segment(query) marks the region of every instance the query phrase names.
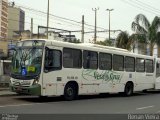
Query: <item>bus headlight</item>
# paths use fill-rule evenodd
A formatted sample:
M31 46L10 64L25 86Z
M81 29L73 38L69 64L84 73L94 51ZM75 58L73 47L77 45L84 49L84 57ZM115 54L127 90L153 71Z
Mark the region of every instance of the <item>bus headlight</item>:
M36 77L33 82L33 86L34 85L38 84L39 80L39 77Z

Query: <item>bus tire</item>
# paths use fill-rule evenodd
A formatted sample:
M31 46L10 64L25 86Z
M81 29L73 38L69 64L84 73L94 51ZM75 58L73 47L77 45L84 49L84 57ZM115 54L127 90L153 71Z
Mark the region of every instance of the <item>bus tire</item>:
M133 83L129 82L127 83L126 83L124 91L124 96L131 96L133 93Z
M39 99L45 101L43 100L47 100L48 96L39 96Z
M68 101L70 101L76 99L77 95L76 88L74 84L70 83L66 85L64 91L64 99Z
M141 91L144 93L145 93L149 92L146 90Z

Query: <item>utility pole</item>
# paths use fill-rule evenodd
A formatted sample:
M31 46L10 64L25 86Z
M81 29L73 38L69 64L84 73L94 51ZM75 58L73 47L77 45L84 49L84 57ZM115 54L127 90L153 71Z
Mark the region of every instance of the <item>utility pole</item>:
M82 33L81 42L84 43L84 14L82 17Z
M33 18L31 18L31 28L30 39L32 39L33 29Z
M48 33L49 21L49 0L48 1L48 5L47 9L48 7L47 14L47 40L48 38Z
M99 10L99 8L92 8L92 9L95 13L95 25L94 38L94 43L96 43L97 37L97 10Z
M115 9L107 9L105 10L109 12L109 41L110 39L110 12L114 10Z

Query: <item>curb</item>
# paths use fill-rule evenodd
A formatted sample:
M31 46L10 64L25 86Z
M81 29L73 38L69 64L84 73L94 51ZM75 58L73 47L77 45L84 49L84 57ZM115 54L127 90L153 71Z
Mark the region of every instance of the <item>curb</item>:
M0 95L0 97L6 97L13 96L17 96L16 92L14 95L14 93L12 94L4 94Z

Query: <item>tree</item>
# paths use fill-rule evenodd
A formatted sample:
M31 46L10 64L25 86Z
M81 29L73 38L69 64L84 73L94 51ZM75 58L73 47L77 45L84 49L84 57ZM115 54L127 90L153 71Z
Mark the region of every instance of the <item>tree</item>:
M133 38L132 40L131 38L127 32L125 31L123 31L119 33L116 39L116 47L125 49L130 50L131 50L131 46L133 42Z
M107 46L113 46L113 42L110 40L106 39L105 41L96 41L95 45L96 44Z
M160 18L156 16L152 22L150 25L150 23L146 17L146 16L142 14L138 14L135 18L136 19L132 22L132 26L131 27L134 32L135 30L136 35L137 33L137 39L139 36L143 36L143 39L141 39L137 42L140 43L142 43L146 45L149 43L150 47L150 54L152 57L153 53L153 49L155 44L158 44L156 45L160 46L159 38L160 40L160 38L156 37L158 36L158 31L160 24Z
M141 54L146 54L146 42L145 44L146 36L144 35L133 34L130 36L130 40L132 40L132 48L134 53L135 51L135 49L138 44L138 50L139 50Z

